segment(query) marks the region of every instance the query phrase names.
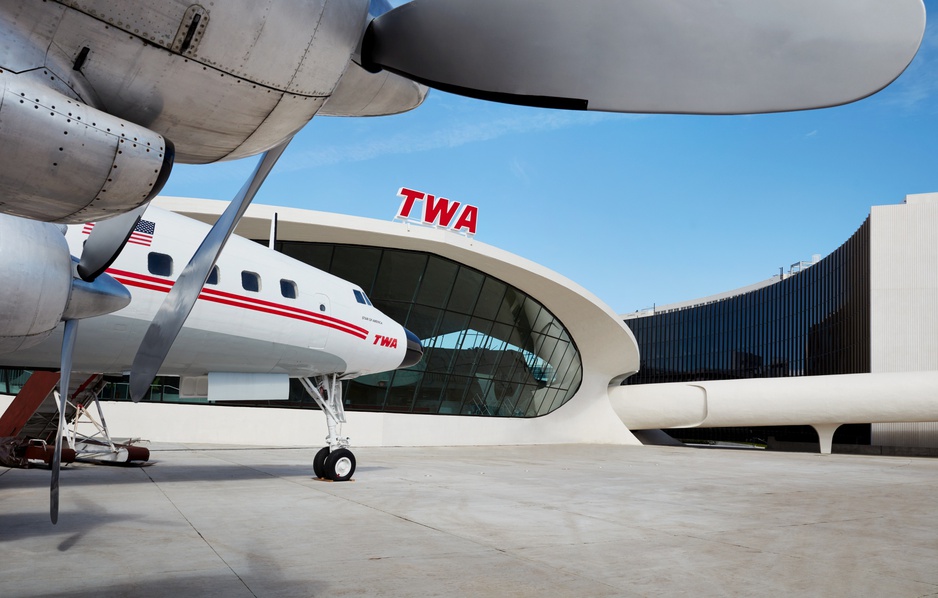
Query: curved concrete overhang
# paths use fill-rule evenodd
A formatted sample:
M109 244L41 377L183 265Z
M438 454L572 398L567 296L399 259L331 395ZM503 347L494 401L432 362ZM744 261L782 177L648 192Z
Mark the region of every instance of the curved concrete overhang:
M919 371L912 372L873 373L672 383L621 386L609 392L613 407L623 423L631 429L689 428L810 425L818 432L821 453L831 453L834 432L841 425L851 423L886 423L931 422L938 420L938 371Z
M809 425L838 425L852 423L928 422L938 420L938 372L932 371L874 373L710 381L633 385L616 388L610 393L614 408L625 425L632 429Z
M531 419L513 418L354 412L348 414L349 430L358 445L407 446L420 445L568 443L639 443L623 424L611 406L610 393L626 377L639 370L639 347L630 330L611 309L590 292L572 281L536 263L455 232L402 222L393 222L292 208L255 204L250 206L235 233L255 240L269 238L271 220L277 215L277 240L349 244L426 252L450 259L507 282L540 302L563 323L579 351L583 368L583 380L575 396L559 409L547 415ZM224 201L160 196L154 205L212 224L229 203Z

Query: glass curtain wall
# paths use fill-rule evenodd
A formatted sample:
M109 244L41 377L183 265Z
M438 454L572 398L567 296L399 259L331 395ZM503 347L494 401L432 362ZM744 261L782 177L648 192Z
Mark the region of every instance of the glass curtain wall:
M870 371L870 328L869 223L868 219L850 239L826 258L776 283L751 292L705 304L625 320L638 341L641 357L641 372L626 380L625 384L636 384L769 377L862 373Z
M774 284L743 294L708 303L626 320L640 347L641 364L639 373L626 380L623 384L638 384L756 378L865 373L870 372L870 315L869 222L868 218L851 238L826 258ZM750 441L765 442L769 437L792 442L817 442L817 434L809 427L780 427L776 428L746 428L667 430L670 435L682 439ZM851 425L838 428L835 443L869 444L869 425Z

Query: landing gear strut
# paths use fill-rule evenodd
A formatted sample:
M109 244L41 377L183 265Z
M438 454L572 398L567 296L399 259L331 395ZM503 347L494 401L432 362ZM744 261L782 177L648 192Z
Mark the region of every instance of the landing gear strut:
M319 376L312 379L303 377L299 379L305 390L321 409L325 415L328 432L326 439L327 445L318 451L313 460L313 470L317 478L338 481L348 481L354 473L356 465L355 457L349 449L349 437L340 435L341 425L346 422L342 397L342 385L337 376L333 374L326 376Z

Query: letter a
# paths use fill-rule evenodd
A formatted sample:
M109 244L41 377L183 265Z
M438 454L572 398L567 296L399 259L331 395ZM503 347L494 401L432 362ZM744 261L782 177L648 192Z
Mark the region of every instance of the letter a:
M474 235L476 233L478 213L478 207L466 204L462 213L454 226L454 230L465 228L470 235Z
M437 224L443 227L448 227L459 208L460 204L442 197L436 198L432 195L426 195L424 222L428 224Z

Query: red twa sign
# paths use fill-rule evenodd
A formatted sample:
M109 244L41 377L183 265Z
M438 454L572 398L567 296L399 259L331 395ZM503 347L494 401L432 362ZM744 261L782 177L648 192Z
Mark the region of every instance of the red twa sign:
M397 194L403 198L396 219L406 220L440 228L449 229L471 235L476 233L478 214L478 207L467 204L463 204L441 197L402 187ZM420 205L415 211L415 206L419 201Z

